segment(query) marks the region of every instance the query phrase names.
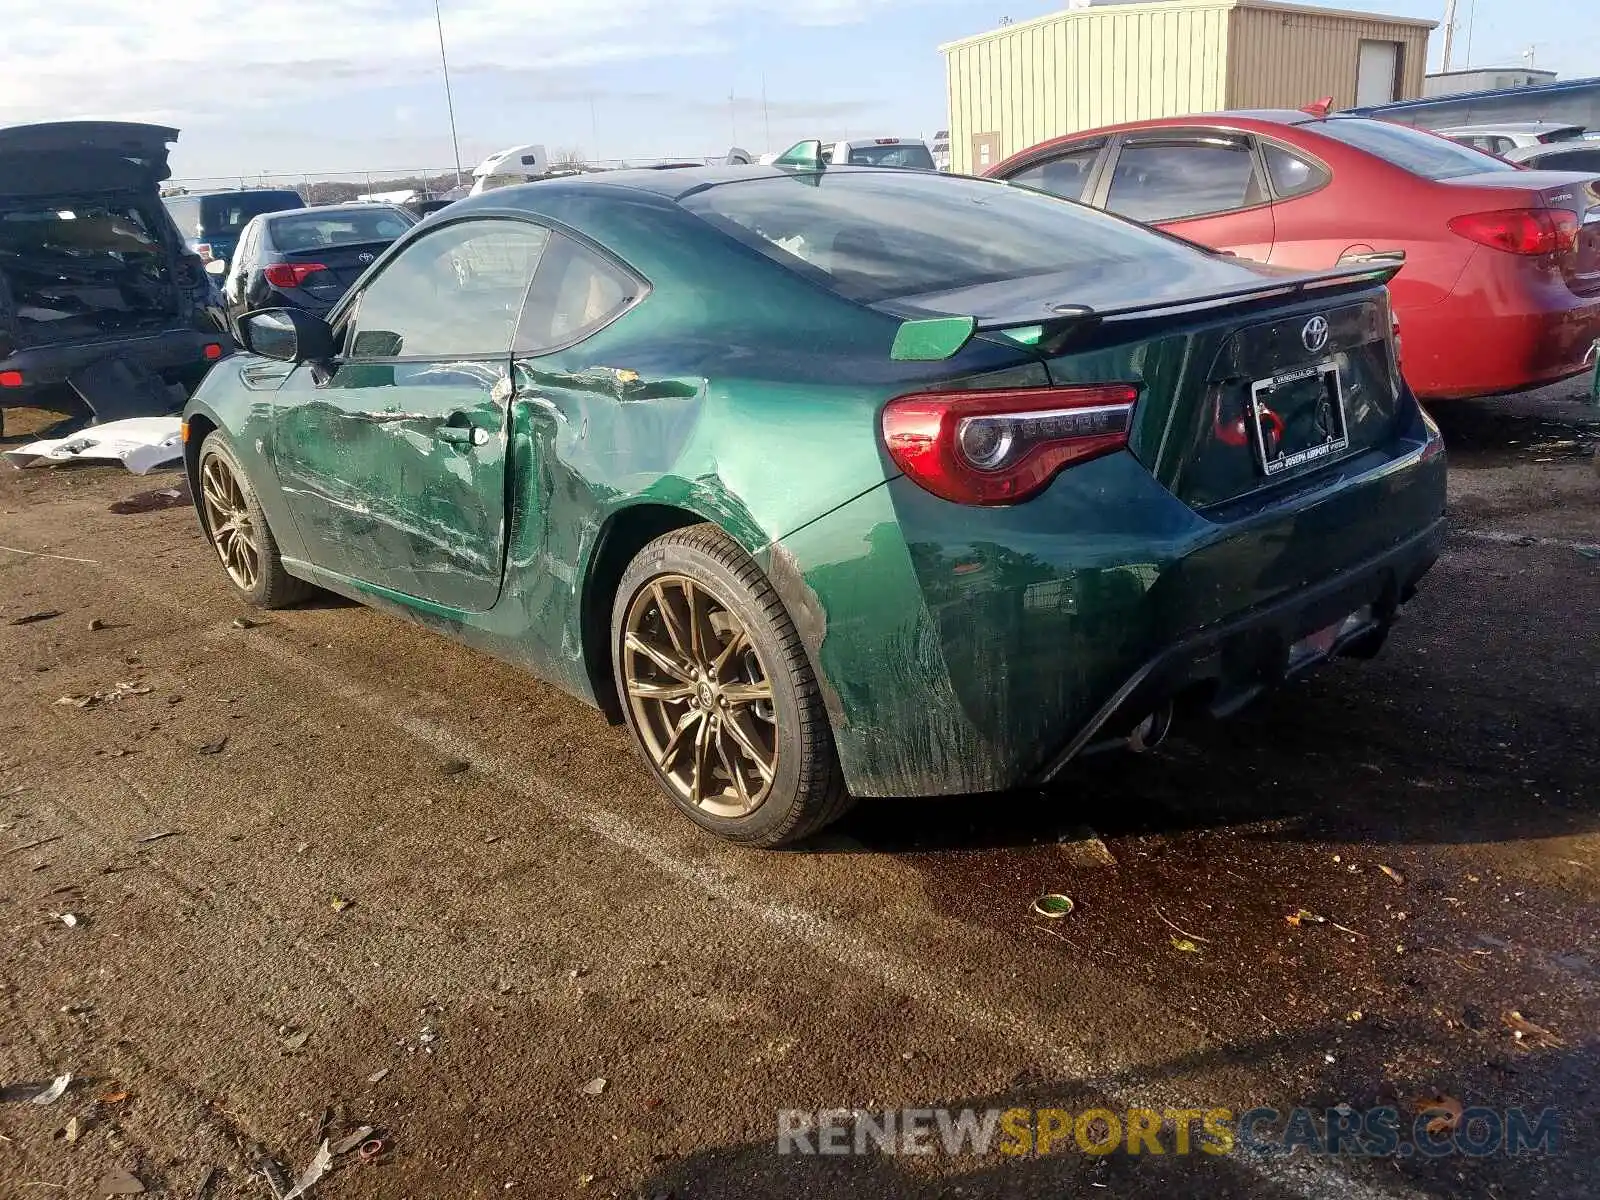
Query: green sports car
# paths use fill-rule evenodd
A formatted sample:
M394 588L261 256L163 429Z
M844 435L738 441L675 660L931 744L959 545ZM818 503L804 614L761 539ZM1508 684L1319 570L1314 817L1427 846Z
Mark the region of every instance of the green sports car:
M526 668L626 723L661 788L691 820L732 841L771 847L804 838L841 814L854 798L984 792L1042 783L1087 750L1154 744L1174 720L1228 713L1276 683L1335 655L1372 655L1437 553L1446 494L1443 443L1402 379L1384 266L1295 275L1211 252L1106 214L996 181L780 161L776 166L620 171L503 189L453 205L385 251L325 321L291 310L255 313L241 322L248 353L219 363L186 408L186 461L201 525L242 597L260 607L288 605L321 587L407 616Z

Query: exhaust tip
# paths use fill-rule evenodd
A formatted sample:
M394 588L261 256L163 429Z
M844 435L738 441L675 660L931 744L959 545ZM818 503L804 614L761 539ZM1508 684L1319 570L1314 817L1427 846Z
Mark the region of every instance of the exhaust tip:
M1173 704L1169 702L1159 707L1144 718L1127 737L1127 748L1133 753L1143 753L1160 745L1167 737L1170 732L1173 720Z

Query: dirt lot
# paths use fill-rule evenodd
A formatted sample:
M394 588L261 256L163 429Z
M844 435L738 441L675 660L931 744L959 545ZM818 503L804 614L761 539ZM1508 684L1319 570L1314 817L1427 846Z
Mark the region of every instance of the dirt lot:
M382 1145L341 1155L317 1197L643 1196L744 1197L1592 1196L1600 1155L1596 1100L1600 965L1600 478L1591 459L1600 419L1564 389L1443 411L1454 466L1452 543L1380 660L1335 666L1228 725L1194 730L1143 758L1100 759L1041 796L868 804L810 851L762 854L717 845L675 815L599 715L508 668L378 613L332 601L236 627L241 614L187 507L128 499L179 484L175 472L137 479L111 467L0 473L0 925L6 931L0 1013L0 1196L90 1198L120 1169L160 1196L268 1197L263 1156L299 1175L322 1139L372 1125ZM1399 1108L1408 1134L1418 1097L1440 1094L1493 1109L1559 1110L1553 1154L1382 1158L1186 1154L1115 1154L778 1156L778 1109L1007 1108ZM1042 890L1070 893L1077 911L1053 923L1028 911ZM74 1081L52 1105L28 1101L66 1071Z

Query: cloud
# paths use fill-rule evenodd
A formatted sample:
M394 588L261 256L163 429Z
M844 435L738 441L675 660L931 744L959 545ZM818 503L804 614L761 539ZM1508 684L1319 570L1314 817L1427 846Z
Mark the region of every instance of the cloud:
M137 4L122 0L0 0L0 77L6 80L6 117L12 122L73 117L146 117L183 123L305 99L309 88L330 105L351 93L379 87L409 85L438 71L438 38L432 0L159 0ZM733 22L755 16L792 25L848 23L887 9L947 0L573 0L443 0L445 34L454 72L501 71L532 81L552 78L562 71L626 61L709 53L729 47L724 33Z

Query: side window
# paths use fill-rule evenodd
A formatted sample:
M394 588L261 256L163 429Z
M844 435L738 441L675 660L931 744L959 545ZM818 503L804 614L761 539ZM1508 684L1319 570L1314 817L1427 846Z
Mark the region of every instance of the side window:
M518 354L541 354L572 345L611 322L640 295L644 287L634 276L568 237L555 234L541 260L516 333L515 349Z
M1094 145L1072 150L1043 162L1037 163L1009 176L1008 182L1022 185L1068 200L1081 201L1102 146Z
M194 199L168 200L168 208L184 240L189 243L195 240L199 232L199 201Z
M1280 200L1307 194L1320 188L1330 181L1331 175L1325 168L1273 143L1264 143L1264 155L1273 188Z
M438 358L508 355L514 326L550 235L545 228L513 220L484 219L447 225L409 245L362 293L355 316L349 352L353 358L417 357Z
M1168 141L1125 144L1117 158L1106 206L1112 211L1138 221L1153 223L1242 208L1265 200L1248 142L1209 139L1190 141Z

